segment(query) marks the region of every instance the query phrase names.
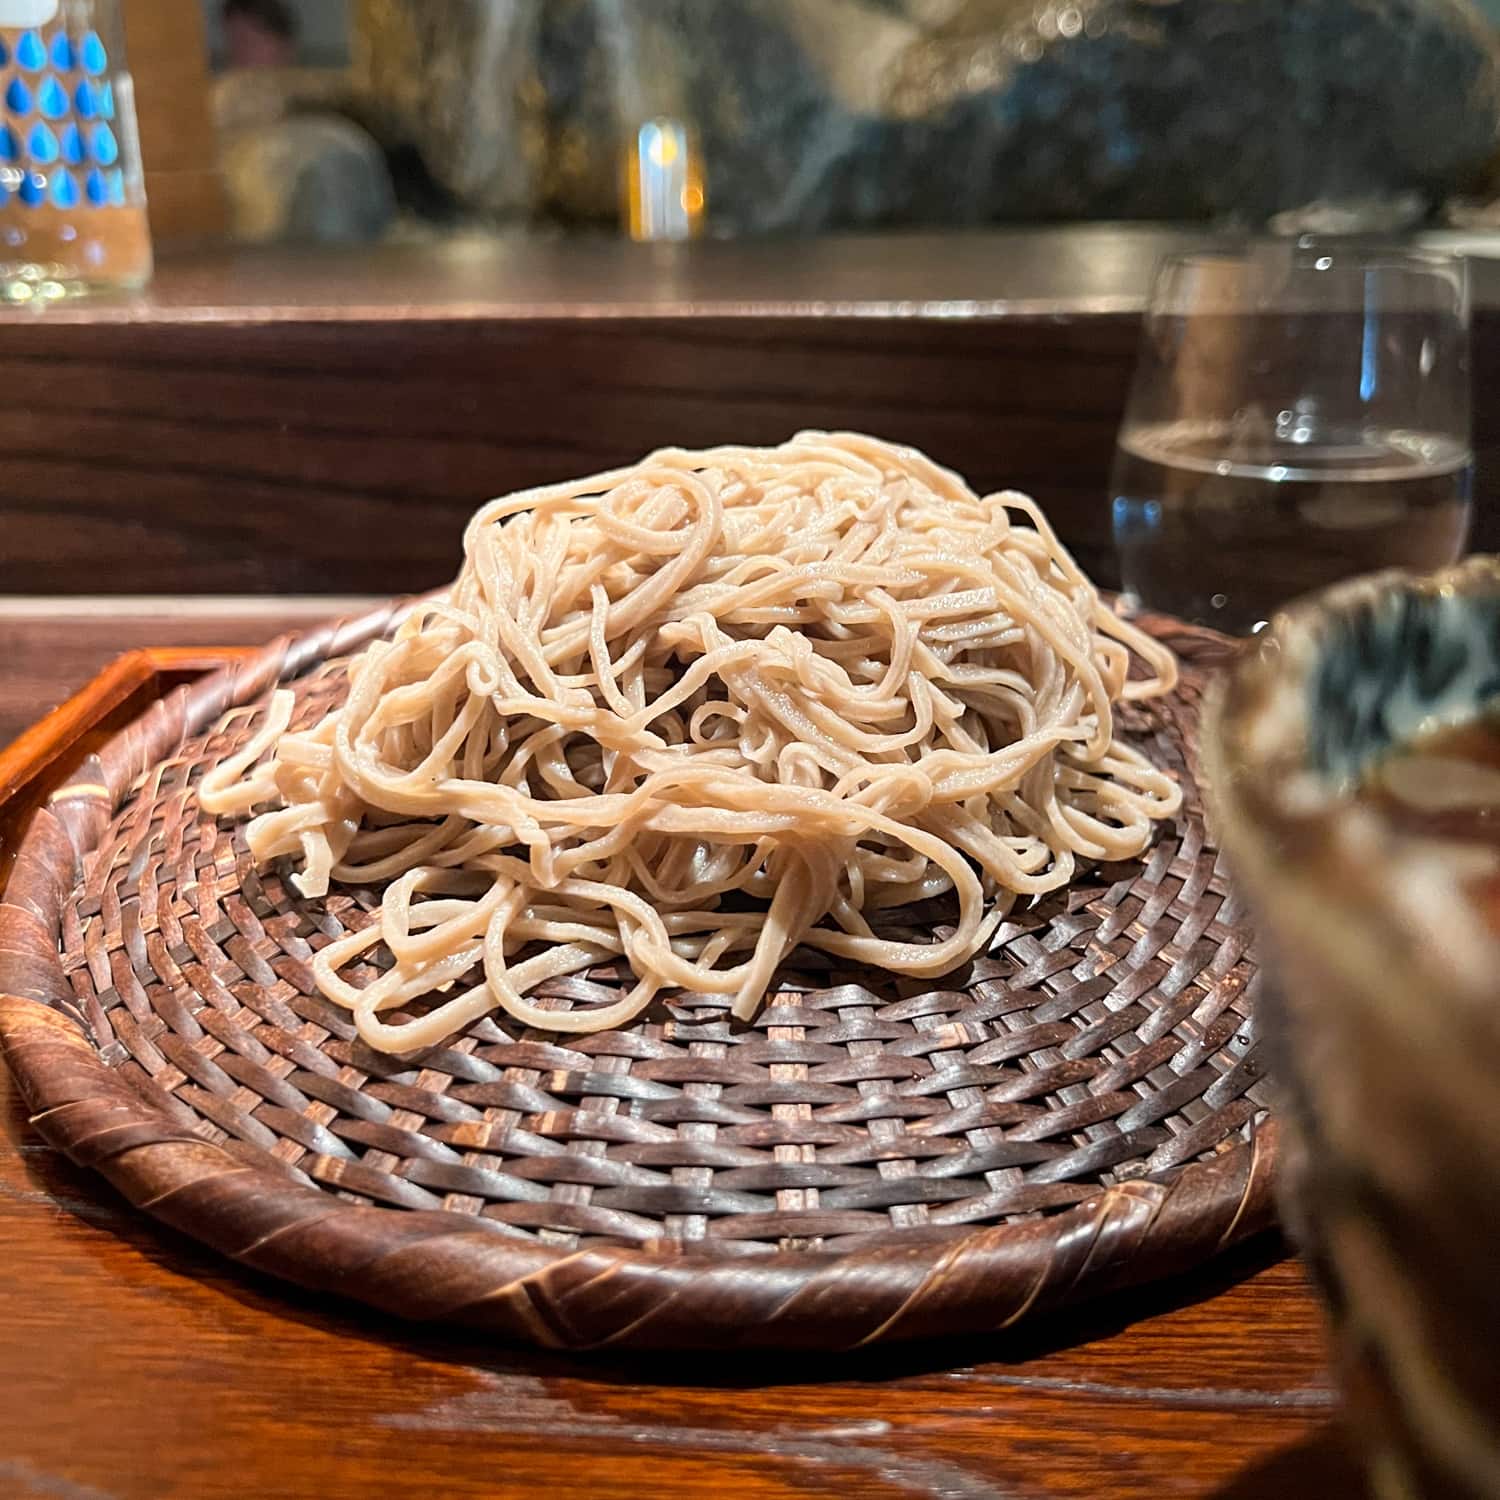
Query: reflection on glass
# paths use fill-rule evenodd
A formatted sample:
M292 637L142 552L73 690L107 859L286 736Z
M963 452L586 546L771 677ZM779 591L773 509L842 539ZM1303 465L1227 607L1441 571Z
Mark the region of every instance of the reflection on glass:
M1468 533L1471 474L1467 267L1454 256L1302 241L1258 245L1244 252L1175 256L1162 265L1148 310L1136 377L1118 443L1112 490L1112 518L1125 588L1135 603L1231 631L1250 632L1287 600L1353 575L1393 566L1433 569L1459 557Z
M656 117L641 124L627 153L625 179L626 219L631 237L636 240L683 240L699 234L703 226L705 199L700 151L695 137L680 120Z

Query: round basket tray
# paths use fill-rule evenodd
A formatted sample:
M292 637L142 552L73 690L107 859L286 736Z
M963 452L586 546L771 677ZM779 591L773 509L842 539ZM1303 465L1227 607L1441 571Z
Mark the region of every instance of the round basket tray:
M1007 1326L1044 1308L1188 1268L1270 1223L1274 1149L1254 1035L1255 964L1195 787L1197 705L1206 674L1230 649L1221 637L1158 621L1184 659L1183 683L1172 698L1123 710L1126 732L1183 777L1184 809L1141 861L1083 871L1070 887L1007 919L988 954L940 982L917 982L796 955L760 1015L745 1026L702 999L659 1005L622 1032L577 1038L522 1031L498 1015L412 1059L373 1054L313 984L309 959L320 944L368 919L378 893L354 888L304 901L278 868L256 871L236 821L205 816L194 793L200 774L246 741L275 682L297 687L299 723L319 715L344 692L343 657L400 618L398 604L289 640L163 698L89 760L33 819L0 910L0 1039L43 1135L150 1213L250 1266L411 1318L442 1319L550 1346L843 1346ZM557 997L587 1001L613 992L619 976L604 970L555 983Z

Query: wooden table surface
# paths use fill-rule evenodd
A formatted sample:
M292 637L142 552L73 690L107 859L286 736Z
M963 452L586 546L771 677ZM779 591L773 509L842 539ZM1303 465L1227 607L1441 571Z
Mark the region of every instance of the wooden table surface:
M1273 1240L1257 1242L1199 1274L999 1336L839 1358L634 1360L542 1355L399 1325L238 1270L125 1207L105 1185L44 1147L0 1072L0 1496L18 1500L209 1500L225 1497L306 1497L310 1500L443 1500L541 1493L592 1498L846 1496L1027 1500L1162 1496L1295 1497L1358 1495L1325 1365L1318 1308L1297 1266ZM131 645L251 643L330 611L330 601L50 601L0 600L0 744Z

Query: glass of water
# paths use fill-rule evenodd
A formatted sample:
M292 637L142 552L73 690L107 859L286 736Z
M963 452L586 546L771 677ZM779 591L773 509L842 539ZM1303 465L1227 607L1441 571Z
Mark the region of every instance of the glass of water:
M1235 633L1252 632L1286 601L1350 576L1397 565L1426 572L1458 559L1468 535L1472 479L1468 268L1461 256L1305 238L1169 257L1158 271L1145 321L1139 361L1117 447L1112 483L1113 528L1128 602Z

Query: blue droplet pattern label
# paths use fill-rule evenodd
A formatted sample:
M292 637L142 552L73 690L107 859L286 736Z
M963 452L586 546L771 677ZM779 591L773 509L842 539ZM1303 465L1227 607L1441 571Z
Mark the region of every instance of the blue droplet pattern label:
M23 33L16 45L16 61L21 68L30 71L40 71L46 64L47 56L46 49L38 33L34 30Z
M56 136L49 126L42 122L36 122L28 138L28 149L33 161L45 165L49 165L57 160L61 152Z
M70 209L78 205L81 197L76 177L69 170L63 169L53 174L50 189L51 200L57 208Z
M68 112L69 102L66 91L56 76L48 75L44 81L38 94L38 107L43 116L50 120L58 120Z
M49 26L0 39L0 67L9 71L0 81L0 163L9 169L0 185L0 204L36 207L47 204L64 211L86 204L96 207L123 206L129 201L119 136L109 122L116 120L116 105L108 51L98 32L72 33Z
M98 34L91 31L85 35L79 49L80 62L87 72L96 76L104 74L108 67L108 58L106 50Z

